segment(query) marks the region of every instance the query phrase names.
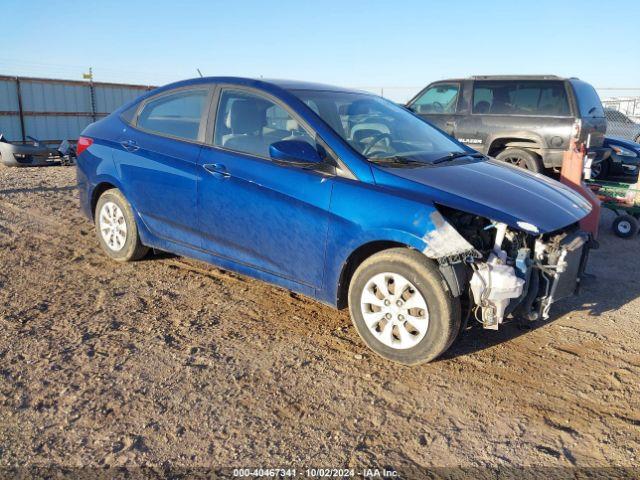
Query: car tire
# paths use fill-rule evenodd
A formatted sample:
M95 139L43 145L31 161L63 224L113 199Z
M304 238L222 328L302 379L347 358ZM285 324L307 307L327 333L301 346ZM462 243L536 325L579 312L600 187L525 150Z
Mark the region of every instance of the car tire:
M607 159L591 167L592 175L592 179L601 179L606 178L610 170L609 160Z
M106 191L99 197L94 214L94 220L97 236L101 246L105 252L111 259L121 262L125 262L139 260L147 254L149 249L141 243L133 211L127 200L119 190L114 188Z
M436 264L418 251L402 248L393 248L373 255L360 264L354 273L349 286L349 307L352 321L359 335L374 352L384 358L406 365L413 365L430 361L436 358L449 348L459 332L461 320L460 301L452 296ZM401 292L397 291L398 285L404 286Z
M543 167L540 157L536 154L523 148L506 148L498 154L495 158L499 160L535 173L542 173Z
M621 238L631 238L637 235L640 227L638 220L634 217L630 215L625 214L623 215L617 216L612 225L613 230L616 235Z

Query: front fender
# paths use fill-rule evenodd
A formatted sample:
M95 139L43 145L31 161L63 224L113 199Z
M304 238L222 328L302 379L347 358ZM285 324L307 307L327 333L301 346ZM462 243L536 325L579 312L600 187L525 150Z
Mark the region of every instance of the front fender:
M471 252L473 248L442 216L433 204L397 195L393 191L360 182L337 182L334 188L331 211L332 217L329 227L326 248L325 274L322 291L318 291L318 297L329 304L336 304L342 271L352 254L363 246L375 242L386 242L403 245L420 251L428 258L439 259Z

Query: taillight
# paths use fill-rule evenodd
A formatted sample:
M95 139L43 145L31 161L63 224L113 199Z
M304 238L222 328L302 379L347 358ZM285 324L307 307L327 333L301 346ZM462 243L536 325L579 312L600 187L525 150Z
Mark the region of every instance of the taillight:
M76 150L76 155L79 155L93 144L93 139L86 137L82 137L82 136L78 138Z
M582 123L581 119L576 119L573 125L572 130L572 137L577 141L579 140L581 132L582 127Z

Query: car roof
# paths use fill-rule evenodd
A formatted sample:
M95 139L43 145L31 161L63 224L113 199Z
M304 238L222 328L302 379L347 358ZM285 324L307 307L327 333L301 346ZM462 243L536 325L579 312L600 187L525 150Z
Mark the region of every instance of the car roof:
M194 78L176 82L159 88L162 90L190 86L192 85L218 83L255 87L270 90L274 87L289 91L298 90L329 91L336 92L365 93L370 94L370 92L363 91L319 83L282 79L259 79L243 77L221 76L212 76L208 77Z
M555 75L475 75L464 78L450 78L431 83L450 82L458 82L468 80L554 80L558 81L571 80L579 80L575 77L562 77Z

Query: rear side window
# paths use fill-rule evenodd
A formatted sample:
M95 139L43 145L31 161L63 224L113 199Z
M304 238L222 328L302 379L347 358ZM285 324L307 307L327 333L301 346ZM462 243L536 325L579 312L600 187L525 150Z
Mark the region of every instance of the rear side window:
M473 114L522 115L549 116L568 116L570 112L564 83L560 81L478 81L474 82L473 100Z
M137 103L123 111L120 116L126 122L131 124L133 121L139 105L138 103Z
M417 113L432 114L452 114L456 112L457 103L459 92L459 84L439 84L430 87L411 104L411 108Z
M138 116L137 127L152 132L173 137L190 140L197 140L203 111L209 90L203 89L182 91L162 96L147 103Z
M603 107L600 99L594 88L588 83L578 80L570 80L571 84L573 87L581 117L603 117L605 116Z

